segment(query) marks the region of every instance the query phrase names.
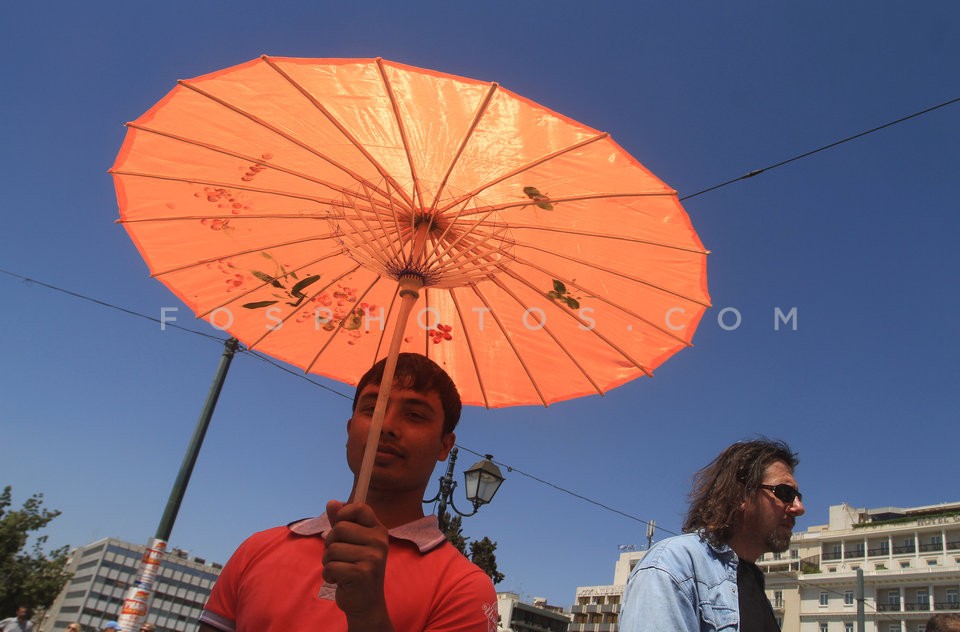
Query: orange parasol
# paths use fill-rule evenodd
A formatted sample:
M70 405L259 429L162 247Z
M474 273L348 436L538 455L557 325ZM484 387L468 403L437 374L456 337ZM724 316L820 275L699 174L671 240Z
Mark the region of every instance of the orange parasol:
M651 371L689 343L708 302L705 250L673 191L607 136L496 85L377 59L300 59L264 57L183 82L132 124L113 169L122 222L155 276L198 315L253 348L314 373L353 384L378 358L388 356L386 384L392 384L391 358L399 351L421 352L442 365L457 383L465 403L493 407L550 403L610 389Z

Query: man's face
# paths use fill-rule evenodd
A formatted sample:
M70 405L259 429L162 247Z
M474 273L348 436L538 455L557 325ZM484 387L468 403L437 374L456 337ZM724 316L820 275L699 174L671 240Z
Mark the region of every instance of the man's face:
M27 611L25 607L20 607L17 611L16 615L18 619L23 620L25 620L27 616Z
M427 485L437 462L446 458L455 441L454 433L443 434L444 412L437 392L422 393L395 386L390 393L371 480L371 489L383 489L395 492L419 490L421 494ZM359 473L380 385L368 385L361 391L354 414L348 422L347 459L349 467L355 474Z
M802 502L798 497L789 504L778 498L771 489L760 488L753 497L746 500L742 507L742 520L739 526L745 536L750 537L754 544L764 552L782 552L788 549L796 518L805 512ZM797 483L789 467L781 461L775 461L766 468L762 481L763 485L773 486L787 484L798 490Z

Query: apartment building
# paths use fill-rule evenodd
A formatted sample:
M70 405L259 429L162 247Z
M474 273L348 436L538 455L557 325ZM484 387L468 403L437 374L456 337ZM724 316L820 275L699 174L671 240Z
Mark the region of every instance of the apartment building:
M543 598L534 598L532 604L521 601L519 594L512 592L497 592L497 602L499 621L498 630L504 632L567 632L570 618L561 608L550 606Z
M793 534L790 549L782 553L766 553L756 562L765 572L767 594L783 632L858 632L858 570L862 572L865 632L924 632L927 618L938 612L960 612L960 501L929 506L902 508L857 509L847 504L830 506L828 524L809 527L806 531ZM578 587L569 632L617 632L623 592L630 572L646 551L626 551L619 556L611 585Z
M608 585L578 587L576 591L576 602L571 608L572 621L569 627L569 632L617 632L623 592L631 571L647 551L628 550L621 553L615 565L613 583Z
M78 548L72 553L67 569L73 575L44 617L40 627L45 632L63 631L70 622L78 622L87 630L100 630L105 622L118 619L128 587L136 579L146 546L126 542L112 538L106 538ZM157 626L158 632L183 632L195 630L200 612L222 567L174 548L164 559L160 569L147 620Z
M929 506L898 508L858 509L845 504L830 507L829 524L813 527L795 535L789 551L781 554L766 554L757 562L767 573L767 591L784 632L853 632L857 630L858 570L862 572L863 607L866 632L924 632L927 619L937 612L960 612L960 501Z

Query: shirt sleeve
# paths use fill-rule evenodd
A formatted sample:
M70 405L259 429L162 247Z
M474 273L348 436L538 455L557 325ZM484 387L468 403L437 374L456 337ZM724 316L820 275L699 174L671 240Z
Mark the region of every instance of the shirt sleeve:
M213 587L209 598L200 616L199 621L224 632L236 632L236 617L238 586L243 569L246 563L247 552L249 539L241 545L228 561L221 571Z
M698 613L698 608L690 591L691 581L679 582L667 570L653 566L637 566L631 575L625 588L623 605L621 610L619 628L623 632L662 632L666 630L673 632L699 632L701 628Z
M491 579L478 568L463 577L447 591L439 605L432 614L424 632L496 632L498 619L497 600L496 593Z

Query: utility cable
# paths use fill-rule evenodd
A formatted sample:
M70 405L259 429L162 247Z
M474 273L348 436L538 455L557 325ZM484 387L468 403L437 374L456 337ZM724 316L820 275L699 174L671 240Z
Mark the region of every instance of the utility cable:
M749 179L768 171L848 142L939 109L955 103L960 102L960 97L958 97L909 115L842 139L763 168L753 170L744 175L679 198L681 202L721 188L742 180Z

